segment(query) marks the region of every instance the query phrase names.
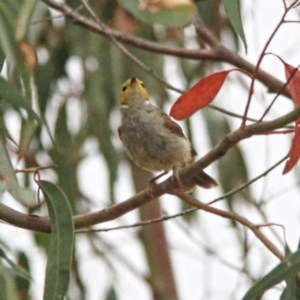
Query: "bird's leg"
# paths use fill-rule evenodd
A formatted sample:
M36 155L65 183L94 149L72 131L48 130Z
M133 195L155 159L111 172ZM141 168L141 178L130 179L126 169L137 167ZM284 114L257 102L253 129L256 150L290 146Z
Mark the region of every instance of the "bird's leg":
M178 170L176 166L175 166L172 168L173 172L171 178L172 182L178 187L181 187L182 185L182 183L179 177Z
M171 177L172 182L175 184L175 189L180 189L186 192L190 193L194 191L195 187L195 185L194 184L186 186L184 186L179 176L178 170L175 165L172 169L173 171L173 173Z
M163 172L154 177L149 181L149 185L155 185L155 182L160 178L168 173L170 171L163 171Z
M157 180L168 173L170 171L163 171L163 172L159 174L151 179L150 180L148 186L148 190L147 192L150 198L154 198L153 192L154 190L154 188L156 184L156 180Z
M157 180L168 173L170 171L164 171L151 179L149 182L148 186L148 190L147 192L150 198L154 198L154 194L153 194L156 183ZM172 169L173 173L172 172L171 178L172 182L176 185L176 188L178 188L182 187L182 183L179 177L178 170L176 166L175 165Z

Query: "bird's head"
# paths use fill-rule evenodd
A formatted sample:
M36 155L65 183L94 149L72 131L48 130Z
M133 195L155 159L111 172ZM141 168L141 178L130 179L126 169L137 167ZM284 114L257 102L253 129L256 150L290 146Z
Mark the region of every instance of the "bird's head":
M149 95L146 89L145 88L143 81L142 81L136 77L132 77L123 83L122 88L122 90L120 98L120 104L126 106L124 105L129 106L135 104L142 104L149 100Z

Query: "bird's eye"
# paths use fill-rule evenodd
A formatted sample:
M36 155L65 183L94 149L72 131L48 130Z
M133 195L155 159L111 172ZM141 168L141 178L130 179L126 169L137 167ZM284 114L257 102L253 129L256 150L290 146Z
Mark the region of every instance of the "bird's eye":
M123 86L122 89L123 93L127 88L126 86Z
M143 82L141 82L141 85L144 89L145 87L145 86Z

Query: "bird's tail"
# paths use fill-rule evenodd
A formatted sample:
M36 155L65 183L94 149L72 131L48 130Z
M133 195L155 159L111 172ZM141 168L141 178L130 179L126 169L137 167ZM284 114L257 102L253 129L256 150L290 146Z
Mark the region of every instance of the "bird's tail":
M202 172L197 175L197 176L194 177L195 182L197 185L207 189L215 187L218 185L217 181L210 176L204 172Z

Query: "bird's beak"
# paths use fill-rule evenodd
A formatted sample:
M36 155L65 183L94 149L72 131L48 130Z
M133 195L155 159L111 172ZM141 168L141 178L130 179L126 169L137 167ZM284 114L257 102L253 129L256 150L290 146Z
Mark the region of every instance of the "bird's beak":
M131 79L130 83L132 84L137 83L137 79L134 75Z

